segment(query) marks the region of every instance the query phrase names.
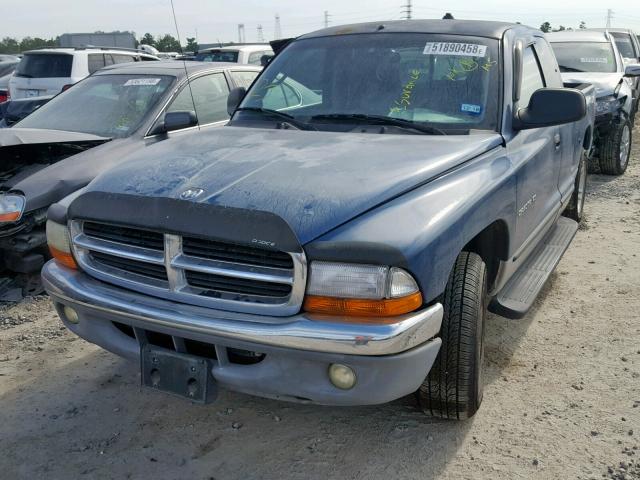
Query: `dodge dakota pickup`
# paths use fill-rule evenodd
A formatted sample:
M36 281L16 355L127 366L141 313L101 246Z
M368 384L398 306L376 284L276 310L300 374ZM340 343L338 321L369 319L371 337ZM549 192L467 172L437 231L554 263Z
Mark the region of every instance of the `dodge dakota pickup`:
M574 236L583 211L586 179L585 153L590 147L595 106L591 86L564 87L553 51L540 31L516 24L447 20L370 23L329 28L297 38L283 47L248 89L238 88L229 94L230 125L215 132L193 133L148 147L48 210L47 240L54 258L43 269L43 281L64 324L74 333L119 355L140 362L142 385L202 403L214 400L218 387L276 399L334 405L377 404L415 393L424 413L459 420L472 416L481 404L484 323L487 309L515 319L525 315Z

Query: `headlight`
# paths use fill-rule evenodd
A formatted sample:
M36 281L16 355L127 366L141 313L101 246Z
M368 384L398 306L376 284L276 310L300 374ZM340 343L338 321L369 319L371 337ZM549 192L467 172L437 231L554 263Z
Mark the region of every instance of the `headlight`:
M391 317L414 311L422 305L422 298L417 283L409 273L397 267L339 263L316 261L311 263L309 281L303 308L308 312L359 317Z
M597 99L596 104L596 115L602 115L614 112L618 109L619 105L619 99L613 96L608 96Z
M0 195L0 223L18 222L21 219L26 203L25 197L21 195L11 194Z
M64 266L74 269L77 269L77 265L73 257L71 249L70 235L67 226L48 220L46 224L46 231L47 243L52 256L58 262Z

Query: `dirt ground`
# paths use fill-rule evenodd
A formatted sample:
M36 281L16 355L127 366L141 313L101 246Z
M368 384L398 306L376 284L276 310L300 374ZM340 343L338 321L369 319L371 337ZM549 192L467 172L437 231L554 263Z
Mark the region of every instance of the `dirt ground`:
M381 407L335 408L289 404L223 391L216 403L204 407L140 388L137 367L73 336L61 326L47 298L26 300L16 306L0 307L0 478L13 479L131 478L136 479L483 479L640 479L640 147L640 130L636 128L637 144L628 172L621 178L592 175L586 207L587 219L530 314L518 322L490 315L487 327L486 386L483 406L473 420L461 423L430 420L416 411L411 397Z

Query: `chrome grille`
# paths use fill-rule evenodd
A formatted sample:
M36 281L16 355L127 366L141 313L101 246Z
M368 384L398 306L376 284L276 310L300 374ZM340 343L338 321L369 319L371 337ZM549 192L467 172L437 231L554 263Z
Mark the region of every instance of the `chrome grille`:
M306 261L303 253L272 251L251 246L148 230L131 226L114 225L92 221L75 220L70 223L74 253L81 268L94 277L124 287L180 302L225 310L283 316L292 315L300 309L306 283Z

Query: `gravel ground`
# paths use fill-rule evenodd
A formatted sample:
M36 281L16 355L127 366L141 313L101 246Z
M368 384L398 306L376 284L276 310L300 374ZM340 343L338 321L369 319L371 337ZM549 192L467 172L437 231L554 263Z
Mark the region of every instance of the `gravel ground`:
M586 207L587 219L531 312L518 322L490 315L487 327L486 386L483 406L471 421L457 423L431 420L416 412L411 397L381 407L335 408L289 404L223 391L215 404L203 407L140 388L137 367L75 337L62 328L47 298L30 299L0 310L0 477L10 479L128 478L189 479L464 479L640 479L640 185L640 148L636 147L630 168L622 178L592 176Z

